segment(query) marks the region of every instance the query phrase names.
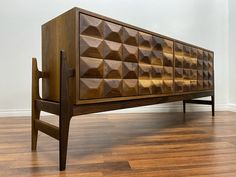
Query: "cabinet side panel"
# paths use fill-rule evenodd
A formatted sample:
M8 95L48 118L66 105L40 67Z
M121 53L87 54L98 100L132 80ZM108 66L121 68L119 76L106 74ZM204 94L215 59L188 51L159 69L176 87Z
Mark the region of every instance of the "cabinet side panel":
M59 87L60 83L60 50L65 50L66 56L68 63L71 68L75 68L75 62L76 58L75 49L75 13L76 9L73 9L61 15L50 21L42 26L42 71L47 73L47 77L42 79L42 88L43 86L42 95L43 99L54 101L59 101L59 97L60 89ZM73 78L70 82L70 94L73 98L73 102L75 102L75 79Z

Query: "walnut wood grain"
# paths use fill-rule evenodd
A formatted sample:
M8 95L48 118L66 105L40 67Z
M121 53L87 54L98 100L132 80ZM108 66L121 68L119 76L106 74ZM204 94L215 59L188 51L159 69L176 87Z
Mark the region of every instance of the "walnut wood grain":
M105 111L177 101L183 101L184 114L186 111L186 103L207 103L209 102L191 101L192 99L202 97L211 96L212 115L214 116L214 52L199 47L146 30L106 17L78 8L74 8L69 11L53 19L42 26L42 73L37 70L36 61L33 60L32 71L32 150L36 149L38 130L39 130L59 140L59 150L60 170L65 170L66 166L67 153L70 119L74 116ZM59 115L59 127L54 126L39 120L39 115L40 111L46 111ZM43 78L42 100L39 96L39 77ZM133 165L139 168L139 163L133 162ZM127 168L127 163L120 163Z
M42 25L42 54L43 58L42 63L42 71L48 73L49 77L43 78L43 99L54 101L59 101L59 81L60 66L59 55L59 51L63 49L67 52L68 58L68 63L71 68L75 69L76 75L70 82L70 94L74 104L92 103L92 100L102 102L113 100L127 100L132 99L135 97L142 98L144 94L141 90L147 86L155 88L154 80L162 79L163 85L163 91L157 91L152 92L152 89L144 91L146 95L154 95L158 96L167 93L172 94L182 92L181 85L183 85L183 92L194 92L214 89L213 72L214 68L213 64L214 56L213 52L206 49L146 30L106 17L78 8L74 8L69 11ZM131 93L123 86L123 79L138 79L139 91L137 94ZM121 79L119 85L117 79ZM110 90L115 94L110 94ZM114 88L118 88L115 92Z

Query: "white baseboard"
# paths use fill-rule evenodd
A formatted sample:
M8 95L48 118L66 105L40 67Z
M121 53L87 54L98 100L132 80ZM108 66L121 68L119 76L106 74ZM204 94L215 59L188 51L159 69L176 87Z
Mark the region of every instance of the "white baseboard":
M31 109L4 109L6 110L2 109L0 111L0 117L20 117L27 116L31 116ZM43 112L40 114L44 116L46 115L50 115L49 113Z
M29 116L31 114L29 109L4 109L0 110L0 117L13 117L20 116L18 117L25 116Z
M229 103L227 106L228 107L228 111L236 112L236 104Z
M150 113L157 112L181 112L183 111L182 104L174 103L165 103L167 104L162 104L156 105L146 106L134 108L124 109L113 111L103 112L98 114L102 114L107 113L105 114L112 113L147 113L152 112ZM13 117L30 116L31 114L31 110L29 109L5 109L0 110L0 117ZM185 110L191 112L206 111L211 111L211 106L207 105L201 105L187 104L186 109L188 110ZM236 104L217 104L215 110L218 111L229 111L236 112ZM42 112L41 116L42 115L44 116L47 115L51 115L48 113Z

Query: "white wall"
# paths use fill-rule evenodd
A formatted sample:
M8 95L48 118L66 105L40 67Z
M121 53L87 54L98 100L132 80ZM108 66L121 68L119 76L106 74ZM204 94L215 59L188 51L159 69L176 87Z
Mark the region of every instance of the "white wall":
M229 103L233 105L236 105L236 67L236 43L235 45L236 37L236 1L234 0L229 0L229 64L230 62L229 69L229 81L230 79L229 86Z
M30 110L31 86L31 57L36 56L40 62L41 56L41 25L52 18L73 7L77 6L107 16L144 28L198 45L215 51L215 59L216 103L219 109L228 103L228 52L228 2L224 0L157 0L151 0L147 1L141 0L101 0L97 1L93 0L42 0L38 1L34 0L9 0L5 1L0 1L0 50L0 116L13 115L22 115L29 114ZM171 104L173 108L177 108L176 104ZM164 104L164 110L170 110ZM236 3L232 0L231 3Z

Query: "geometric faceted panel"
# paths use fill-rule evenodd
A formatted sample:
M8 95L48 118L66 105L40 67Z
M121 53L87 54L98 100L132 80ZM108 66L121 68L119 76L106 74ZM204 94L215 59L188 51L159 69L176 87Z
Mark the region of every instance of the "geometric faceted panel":
M213 75L211 71L208 71L208 79L211 80L213 79Z
M152 80L152 94L161 94L163 91L163 87L162 89L163 85L163 81L161 80Z
M199 49L197 49L197 59L199 60L203 60L203 51Z
M86 15L81 14L80 17L80 32L81 34L93 37L102 38L103 36L103 21L97 18L96 18Z
M191 80L190 83L190 87L191 91L193 91L197 90L197 81L195 80Z
M122 56L122 46L121 44L116 42L108 41L105 40L104 43L104 58L114 60L121 60Z
M183 81L181 80L176 80L175 83L175 92L183 92Z
M208 70L208 61L203 61L203 68L204 70Z
M151 77L152 71L151 73L152 69L152 66L150 65L140 64L139 67L139 79L151 79Z
M190 78L193 80L197 80L197 70L190 70Z
M152 51L151 64L153 65L157 65L162 66L163 64L163 55L162 51L154 50Z
M122 26L109 22L106 22L105 20L104 25L104 38L107 40L118 42L120 42L121 44L122 40Z
M181 56L175 56L175 67L177 67L182 68L183 66L183 57Z
M202 70L198 70L197 72L197 76L198 80L203 80L203 71Z
M191 68L193 69L197 69L197 59L192 59L191 62Z
M209 61L208 64L208 70L212 71L213 69L213 63Z
M124 61L137 62L138 62L138 47L133 46L129 45L125 45L124 43L123 48L123 57Z
M208 56L208 61L213 62L213 53L210 53L209 51Z
M197 68L198 70L202 70L203 68L203 60L198 59L197 62Z
M163 38L159 38L161 37L154 36L153 39L153 50L163 51L161 50L163 50L163 46L164 42Z
M176 43L175 46L175 55L178 56L183 56L183 45L179 43Z
M148 95L152 93L152 81L150 80L139 80L139 95Z
M167 54L166 52L163 56L163 65L166 66L173 66L173 55L171 54Z
M151 64L151 60L152 56L151 50L149 50L139 49L139 59L141 63Z
M152 40L152 36L149 34L144 33L140 32L139 33L139 47L142 47L151 48Z
M123 62L123 72L122 70L123 74L123 78L128 79L137 79L138 77L138 65L137 63L127 62Z
M80 78L80 99L90 99L99 98L103 97L103 79L93 79L87 78L89 79L85 78L87 79L82 78L81 80Z
M198 70L197 70L199 66L198 65L198 53L199 53L197 48L194 48L184 44L177 42L174 47L175 51L174 55L175 61L174 60L175 70L174 68L175 74L174 73L175 93L193 91L197 89ZM201 72L198 73L201 74Z
M163 79L170 80L168 79L173 79L173 67L163 67L164 70Z
M184 45L183 48L183 52L184 56L190 57L191 49L189 46Z
M208 61L208 52L204 51L203 52L203 59L204 61Z
M173 41L167 40L168 39L164 39L163 42L163 52L168 53L173 53Z
M208 80L208 71L203 71L203 78L204 80Z
M203 88L203 80L198 80L197 82L197 86L198 90L202 90Z
M161 66L152 66L152 79L162 79L163 71L163 67Z
M190 74L190 70L188 69L183 69L183 78L189 80L187 79L191 79Z
M114 97L121 96L122 94L122 80L120 79L104 79L104 97Z
M101 59L97 59L85 57L81 57L80 60L80 77L83 78L83 77L88 78L103 78L103 60Z
M199 49L190 45L161 36L133 29L121 24L98 18L88 15L80 14L79 35L79 55L80 99L89 99L104 98L136 96L141 95L156 95L188 92L213 88L213 53L203 49Z
M134 96L138 95L138 80L136 79L123 79L123 91L122 95L125 96Z
M130 28L124 27L123 30L123 41L126 45L127 44L135 46L138 46L138 33L137 31Z
M213 88L213 81L209 80L208 83L208 88L211 89Z
M191 66L191 59L186 57L184 57L183 62L183 67L186 68L190 68Z
M191 48L190 52L192 52L190 54L192 58L197 58L197 49L195 48Z
M204 89L208 89L208 80L204 80L203 83L203 87Z
M166 93L172 93L173 91L173 81L171 80L163 80L163 92Z
M104 60L104 77L107 78L122 78L122 62L120 61L108 60Z
M103 58L103 44L102 40L94 38L82 36L80 36L80 54L81 56L97 58Z
M204 70L208 70L208 61L203 61L203 68Z
M184 80L183 85L183 91L186 92L190 91L190 80Z
M183 79L183 69L181 68L175 68L175 79Z

